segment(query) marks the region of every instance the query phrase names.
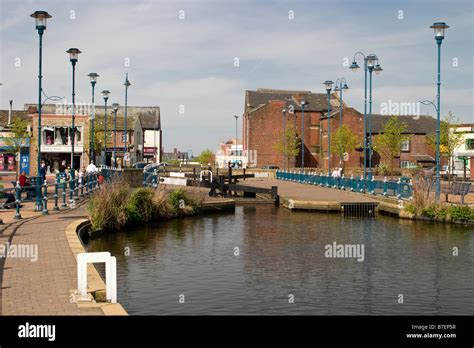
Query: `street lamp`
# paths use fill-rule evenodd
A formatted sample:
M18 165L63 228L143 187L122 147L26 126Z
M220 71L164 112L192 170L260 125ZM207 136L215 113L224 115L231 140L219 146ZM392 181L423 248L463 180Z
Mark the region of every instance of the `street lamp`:
M286 159L286 114L287 110L285 106L282 110L283 126L283 165L283 169L285 169Z
M117 120L117 113L119 106L119 104L117 103L113 103L112 108L113 106L114 118L114 138L113 145L114 143L113 151L113 155L114 167L117 167L116 152L117 145L116 142L116 138Z
M35 26L38 32L39 36L39 59L38 88L38 143L37 166L37 175L35 183L36 189L36 198L35 203L36 207L36 211L42 211L41 188L41 178L40 174L41 160L41 127L42 105L41 97L42 91L42 40L43 34L46 29L47 19L52 17L48 12L44 11L36 11L30 15L33 18L35 18Z
M434 29L435 39L437 43L438 51L438 56L437 79L437 118L436 141L436 193L435 197L437 201L439 201L441 188L440 185L440 96L441 76L441 72L440 68L441 64L441 45L444 38L445 33L445 29L450 27L443 22L435 22L430 28Z
M305 106L308 104L306 100L304 99L303 98L300 102L300 103L302 110L302 129L301 134L302 132L301 139L301 154L302 158L301 163L301 170L305 169L304 168L304 114Z
M328 102L328 111L327 115L328 125L328 176L332 175L331 174L331 163L330 165L331 159L331 151L330 144L331 146L330 139L331 135L330 124L330 109L331 111L330 104L330 93L334 82L330 80L327 80L323 83L326 89Z
M344 77L336 79L334 90L334 92L339 92L340 94L340 114L339 127L343 126L342 125L343 104L343 90L346 91L349 89L349 88Z
M104 164L107 164L107 102L109 97L110 91L106 90L104 90L100 93L102 93L104 101L104 153Z
M74 205L74 200L73 196L75 184L74 181L75 174L74 163L74 154L75 132L75 67L78 60L78 55L83 52L76 48L71 48L65 52L70 54L70 61L72 65L72 125L71 129L72 129L70 137L71 139L71 165L70 188L70 203L73 208Z
M356 61L357 56L361 56L364 60L364 121L363 125L364 153L364 186L365 184L365 180L367 177L367 148L369 148L369 180L372 176L372 172L371 170L372 164L371 160L372 156L372 128L371 124L372 106L372 74L373 70L377 75L383 70L378 62L378 58L376 55L372 54L366 56L363 52L356 52L354 55L353 62L349 67L352 71L356 72L360 67ZM370 72L370 95L369 118L367 112L367 73ZM367 137L367 128L369 128L369 137Z
M125 103L124 122L124 148L123 165L125 168L125 158L128 148L127 144L128 140L127 120L127 106L128 92L128 88L131 84L128 79L128 74L127 72L126 77L124 84L125 88Z
M94 134L95 112L95 102L94 97L95 85L99 76L97 73L89 73L88 76L89 76L92 88L92 103L91 124L91 129L90 134L91 132L90 141L90 147L89 156L90 160L94 160L94 152L95 154L94 147L95 140L94 138Z
M372 129L372 72L375 71L377 75L383 70L378 62L378 57L373 54L367 56L367 65L369 73L369 107L368 126L369 130L368 143L369 158L368 179L371 180L372 178L372 156L373 152Z
M235 145L235 153L237 156L237 152L238 136L238 120L239 116L237 115L232 116L235 118L236 123L236 127L235 132L236 130Z

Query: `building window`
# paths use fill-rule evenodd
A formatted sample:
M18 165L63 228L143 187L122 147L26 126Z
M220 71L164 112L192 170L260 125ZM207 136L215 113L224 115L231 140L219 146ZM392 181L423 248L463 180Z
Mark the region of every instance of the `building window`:
M401 161L400 164L400 168L412 168L416 166L414 162L408 161Z
M65 127L57 126L43 126L42 129L42 145L70 145L70 127L64 126ZM75 145L82 146L82 126L76 126L75 129Z
M404 140L401 144L401 151L410 151L410 144L409 139Z
M470 139L466 139L466 150L474 150L474 138Z

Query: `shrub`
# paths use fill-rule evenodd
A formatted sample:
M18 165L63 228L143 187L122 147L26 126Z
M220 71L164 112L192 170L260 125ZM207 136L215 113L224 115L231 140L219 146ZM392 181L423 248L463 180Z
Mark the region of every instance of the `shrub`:
M149 188L140 188L134 191L133 191L129 198L127 203L126 208L127 223L140 222L146 222L150 221L153 217L155 208L154 205L155 203L153 199L154 194L153 189Z
M390 170L387 164L383 162L381 162L376 166L375 171L377 175L383 175L385 176L389 174L390 172Z
M127 218L126 217L125 209L130 193L130 187L124 182L118 181L120 182L107 183L102 186L99 192L93 195L89 202L88 207L92 229L96 230L101 229L111 230L122 227L126 222Z
M416 215L417 213L417 209L413 204L409 204L405 206L404 209L406 211L409 213Z
M427 207L426 207L421 210L421 213L422 215L430 218L433 219L437 216L437 208L435 205L431 205Z
M450 207L449 208L449 214L451 217L453 221L466 222L470 220L474 220L474 210L473 210L468 206L452 206Z
M197 209L197 202L186 195L185 191L182 189L177 189L169 193L168 200L170 205L172 209L173 214L179 216L185 215L189 215L195 213Z

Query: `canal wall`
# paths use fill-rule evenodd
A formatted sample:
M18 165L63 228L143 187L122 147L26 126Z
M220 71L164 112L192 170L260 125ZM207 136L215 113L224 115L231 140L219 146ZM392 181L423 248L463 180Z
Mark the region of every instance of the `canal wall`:
M106 285L102 278L96 269L93 264L88 264L87 268L88 302L75 302L79 308L98 308L106 315L129 315L127 313L120 303L111 303L105 302L105 293ZM80 233L84 233L90 227L90 223L88 219L80 219L74 221L67 226L65 230L66 239L77 263L77 255L80 253L85 253L86 251L79 235ZM76 294L76 290L71 290L71 298L75 298Z

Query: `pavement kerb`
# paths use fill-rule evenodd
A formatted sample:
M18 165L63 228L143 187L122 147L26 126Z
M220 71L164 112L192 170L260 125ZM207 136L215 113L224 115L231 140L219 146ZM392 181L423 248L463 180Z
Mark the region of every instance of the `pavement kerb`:
M113 315L117 316L122 315L128 315L128 314L119 302L114 304L108 303L99 303L94 300L91 294L96 291L101 290L105 291L106 286L100 275L92 264L89 264L87 269L88 275L88 294L91 301L89 302L85 302L75 303L81 308L100 308L105 315ZM70 248L76 260L79 253L85 253L86 251L77 233L77 229L84 223L88 223L88 219L78 219L68 225L65 230L66 237ZM77 289L71 289L71 294L77 293Z

